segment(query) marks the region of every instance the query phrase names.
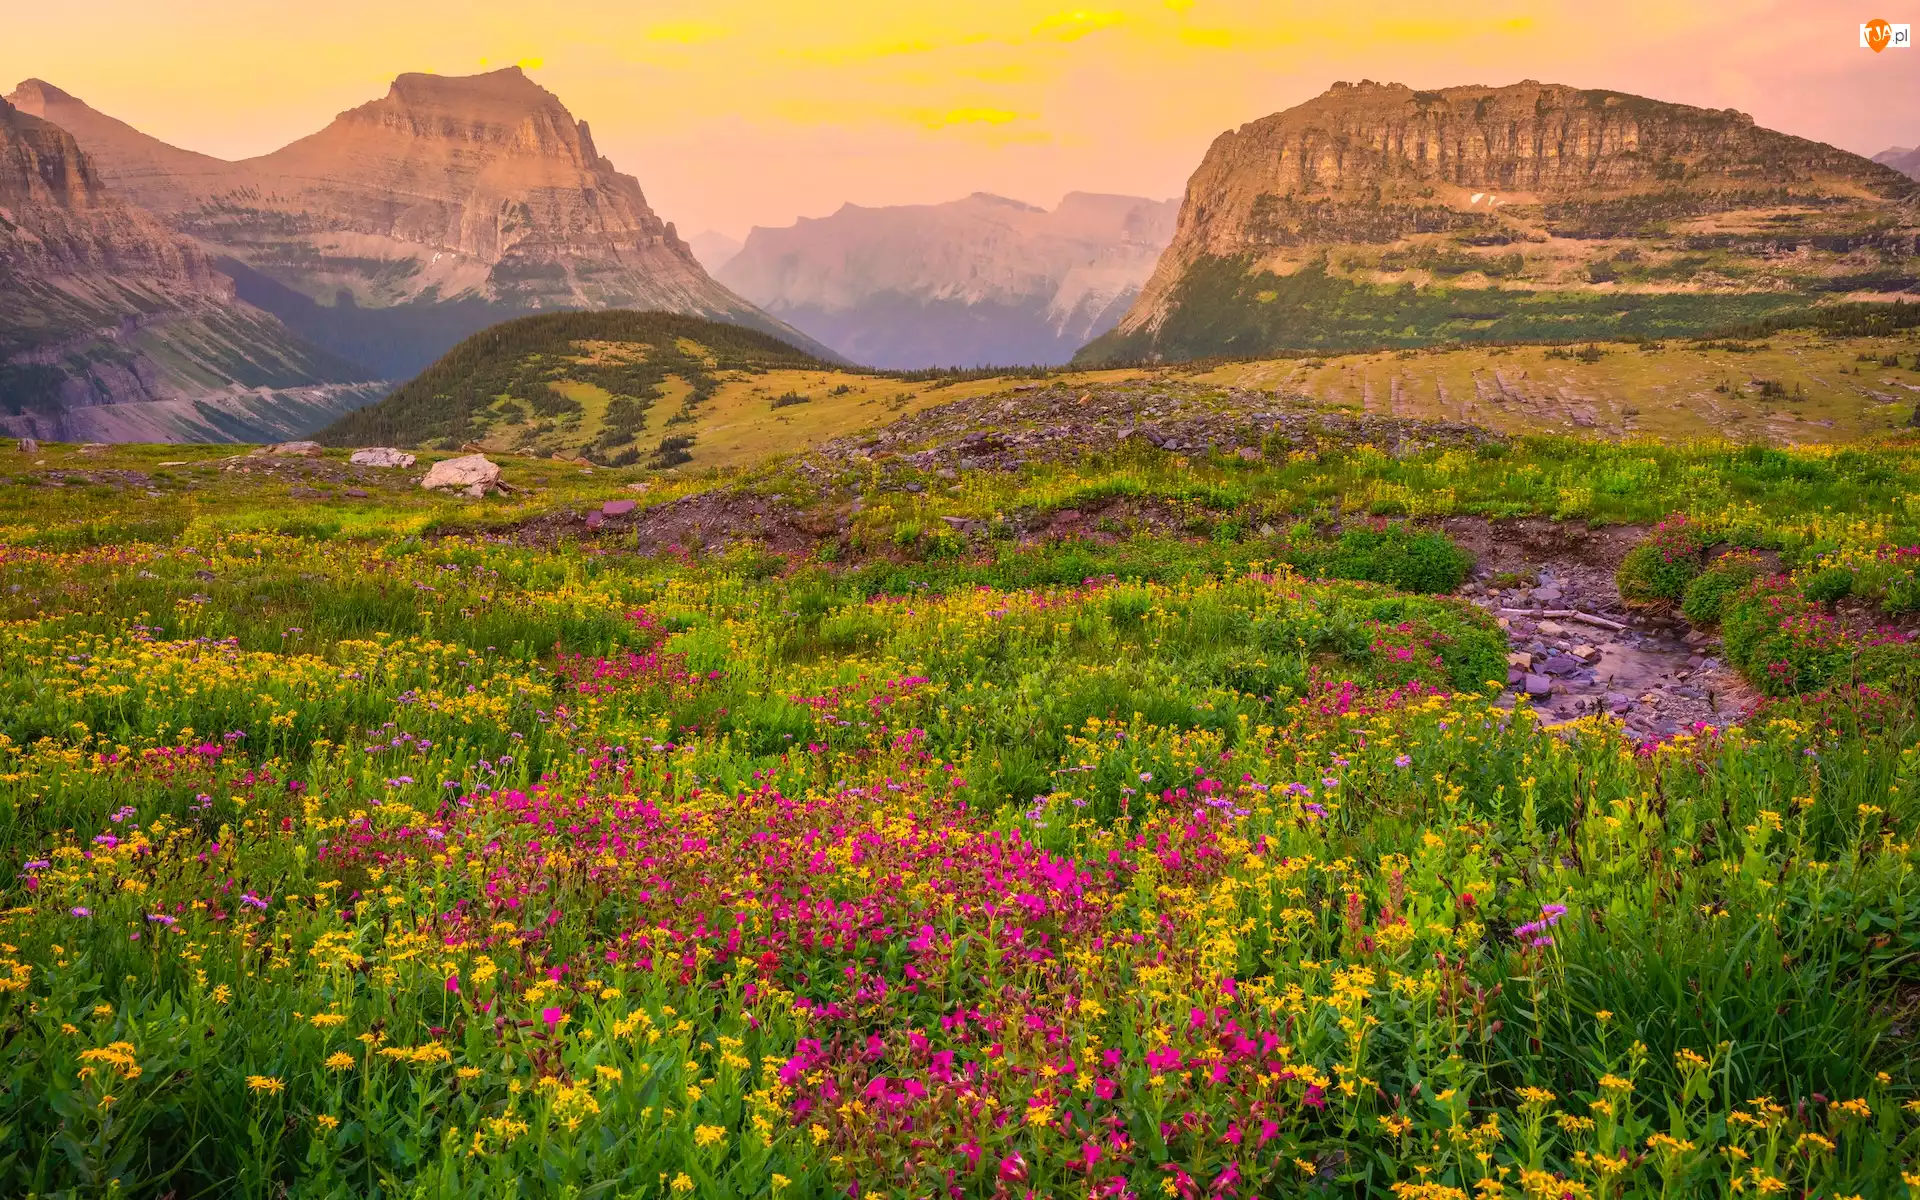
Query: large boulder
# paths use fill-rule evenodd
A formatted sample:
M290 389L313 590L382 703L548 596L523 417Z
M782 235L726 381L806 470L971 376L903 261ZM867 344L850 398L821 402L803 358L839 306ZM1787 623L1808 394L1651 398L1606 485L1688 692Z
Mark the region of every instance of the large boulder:
M323 451L318 441L300 440L273 444L261 447L251 452L256 455L262 455L278 457L319 457Z
M416 458L414 454L390 447L378 447L356 450L350 457L350 464L386 468L406 468L414 465Z
M442 461L433 465L422 480L422 487L428 489L457 489L477 498L500 486L501 468L480 453Z
M34 437L20 437L17 443L18 453L27 454L39 453L40 445Z

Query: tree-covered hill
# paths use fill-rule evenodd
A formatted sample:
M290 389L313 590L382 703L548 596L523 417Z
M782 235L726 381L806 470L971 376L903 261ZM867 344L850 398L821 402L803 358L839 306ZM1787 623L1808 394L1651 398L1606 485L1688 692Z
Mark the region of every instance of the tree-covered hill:
M539 315L501 323L468 338L383 401L346 416L316 436L331 445L457 445L501 426L578 422L592 403L602 426L595 448L617 454L632 447L655 402L677 394L681 412L693 411L718 385L717 372L824 367L820 360L766 333L736 325L665 312L620 310Z

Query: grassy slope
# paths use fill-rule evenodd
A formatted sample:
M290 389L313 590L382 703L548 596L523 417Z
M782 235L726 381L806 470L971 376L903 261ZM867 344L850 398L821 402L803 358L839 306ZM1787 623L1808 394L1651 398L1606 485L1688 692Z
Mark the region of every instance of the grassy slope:
M1785 331L1751 343L1707 343L1720 348L1702 349L1700 343L1673 341L1651 350L1631 344L1603 344L1598 362L1555 356L1548 347L1472 347L1234 363L1200 372L1195 378L1225 385L1302 392L1319 402L1402 416L1471 421L1514 431L1593 431L1601 434L1667 438L1720 436L1780 443L1849 440L1905 422L1920 399L1920 370L1914 370L1920 342L1909 336L1831 339ZM1755 380L1775 380L1787 390L1787 396L1765 396ZM1881 366L1883 355L1899 355L1900 367Z

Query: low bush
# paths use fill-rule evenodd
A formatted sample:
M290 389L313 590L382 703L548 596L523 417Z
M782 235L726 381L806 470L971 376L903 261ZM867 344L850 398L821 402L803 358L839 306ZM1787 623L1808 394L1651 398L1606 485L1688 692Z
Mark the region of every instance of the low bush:
M1796 589L1785 576L1755 581L1726 607L1721 626L1726 656L1765 695L1779 697L1801 694L1834 685L1868 686L1908 697L1920 695L1920 645L1891 627L1863 635L1848 628L1837 617Z
M1681 611L1686 620L1695 626L1712 626L1720 621L1723 609L1729 600L1765 573L1764 564L1752 554L1733 552L1722 556L1685 587L1682 599Z
M1378 522L1346 530L1333 542L1294 538L1284 558L1299 571L1322 578L1379 582L1407 592L1433 594L1450 592L1460 587L1472 565L1472 558L1445 534L1400 523Z
M1616 571L1616 580L1622 599L1630 605L1657 606L1680 602L1688 586L1702 571L1702 553L1714 540L1700 525L1681 514L1675 513L1660 522L1646 539L1629 551Z
M1806 580L1802 586L1802 594L1810 601L1822 604L1831 604L1853 593L1855 585L1854 571L1844 567L1830 567L1819 571Z

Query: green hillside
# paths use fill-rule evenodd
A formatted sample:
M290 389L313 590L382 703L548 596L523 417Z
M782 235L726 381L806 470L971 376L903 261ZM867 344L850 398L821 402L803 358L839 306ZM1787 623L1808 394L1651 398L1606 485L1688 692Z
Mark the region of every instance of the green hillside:
M736 325L669 313L622 311L552 313L509 321L471 336L380 403L350 414L316 436L331 446L390 444L451 448L474 440L505 441L526 452L557 452L563 448L607 463L638 462L648 434L655 450L674 425L689 424L722 383L721 373L826 367L820 360L768 334ZM583 430L593 435L581 445Z

